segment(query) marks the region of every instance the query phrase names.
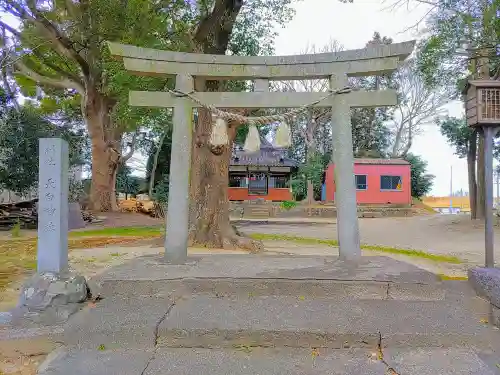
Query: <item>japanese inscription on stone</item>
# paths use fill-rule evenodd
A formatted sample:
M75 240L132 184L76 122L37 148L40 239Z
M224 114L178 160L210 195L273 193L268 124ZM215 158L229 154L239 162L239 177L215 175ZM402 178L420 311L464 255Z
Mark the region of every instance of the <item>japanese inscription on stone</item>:
M54 145L50 145L45 148L44 152L45 158L44 162L46 170L51 177L46 178L45 181L39 181L44 184L45 194L39 197L45 199L42 209L43 213L47 222L42 227L44 231L51 232L56 230L56 227L53 221L56 214L57 209L54 203L55 193L57 188L54 174L57 174L57 166L55 161L56 155L56 150ZM42 163L39 167L43 168Z
M38 219L38 272L62 272L67 266L68 196L68 146L64 140L56 138L45 138L40 140L39 165L39 186Z

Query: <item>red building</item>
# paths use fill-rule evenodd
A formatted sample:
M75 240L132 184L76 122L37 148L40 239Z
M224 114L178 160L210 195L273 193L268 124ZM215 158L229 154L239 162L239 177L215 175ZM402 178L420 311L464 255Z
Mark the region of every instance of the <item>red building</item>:
M411 204L411 166L409 162L401 159L354 159L354 169L357 194L357 204ZM326 192L326 201L335 201L335 192L334 165L330 164L327 169L325 178Z
M250 200L259 198L274 201L284 201L293 200L293 196L290 188L290 179L293 169L297 167L298 163L290 158L286 157L286 150L274 148L265 138L261 137L261 147L259 151L254 153L250 153L244 152L241 146L235 144L229 168L229 179L228 198L232 201L239 201Z

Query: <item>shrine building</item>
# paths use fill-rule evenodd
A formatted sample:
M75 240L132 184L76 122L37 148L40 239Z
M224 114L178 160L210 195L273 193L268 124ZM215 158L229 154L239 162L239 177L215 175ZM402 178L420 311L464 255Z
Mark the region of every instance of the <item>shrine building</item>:
M287 150L276 148L268 141L263 137L261 137L261 146L259 151L252 153L245 152L242 146L234 144L234 146L229 168L229 181L228 196L230 201L241 201L258 199L262 199L272 201L288 201L293 200L293 197L290 185L291 174L298 166L297 162L286 156Z
M401 159L382 159L354 158L354 168L356 191L356 200L358 205L367 204L365 205L376 204L383 205L387 204L410 205L412 201L411 192L411 166L408 161ZM330 164L326 170L322 201L335 201L335 195L336 187L334 175L335 164Z

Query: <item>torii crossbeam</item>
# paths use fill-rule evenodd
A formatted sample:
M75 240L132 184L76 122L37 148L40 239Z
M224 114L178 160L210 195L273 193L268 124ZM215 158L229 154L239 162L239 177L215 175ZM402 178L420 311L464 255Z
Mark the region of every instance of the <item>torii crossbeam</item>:
M301 107L317 101L324 97L325 93L313 92L269 92L269 80L317 79L326 78L330 80L330 90L347 87L347 77L380 75L396 70L401 62L411 54L415 45L415 41L389 45L372 46L362 49L330 53L284 56L235 56L200 54L166 51L108 42L112 55L123 60L126 70L141 75L175 76L177 92L192 93L203 105L226 108L254 108ZM332 95L316 105L332 108L333 157L336 165L335 172L336 187L337 227L340 257L344 259L358 259L361 255L354 175L350 108L355 107L374 107L397 105L397 94L395 90L376 91L353 91L347 94ZM187 257L188 234L189 192L192 132L192 109L201 105L188 98L165 92L130 91L129 105L145 107L165 107L174 109L171 160L168 210L167 214L166 261L173 263L183 263ZM203 77L213 80L255 80L255 92L194 92L194 77Z

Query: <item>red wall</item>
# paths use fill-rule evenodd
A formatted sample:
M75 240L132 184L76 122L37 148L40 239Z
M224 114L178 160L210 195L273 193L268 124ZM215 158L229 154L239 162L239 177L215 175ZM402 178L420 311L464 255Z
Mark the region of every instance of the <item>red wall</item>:
M237 201L249 200L261 198L266 200L279 201L289 201L293 200L292 194L288 188L268 188L268 196L260 196L248 195L248 188L236 188L228 187L228 196L229 200Z
M367 175L367 190L357 190L357 204L411 204L411 182L410 165L387 165L365 164L355 164L354 167L355 174ZM381 191L380 186L380 175L396 175L402 177L402 187L400 191ZM334 201L335 184L334 177L334 165L330 164L327 169L325 178L326 188L326 201Z

